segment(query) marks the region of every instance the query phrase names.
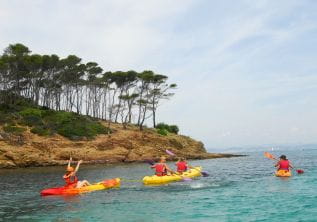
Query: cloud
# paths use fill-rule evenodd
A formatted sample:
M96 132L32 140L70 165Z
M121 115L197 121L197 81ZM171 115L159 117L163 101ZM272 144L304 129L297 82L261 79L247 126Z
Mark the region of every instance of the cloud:
M160 50L164 45L166 37L164 33L156 29L155 25L166 22L179 14L184 12L190 5L192 1L157 1L149 0L136 2L131 0L124 1L120 0L112 1L54 1L49 4L45 1L22 2L14 1L4 1L3 10L7 12L2 21L10 21L10 23L2 22L2 30L1 35L8 36L2 43L6 44L13 42L24 42L37 52L44 52L49 53L53 52L65 55L72 53L77 54L86 59L96 60L97 61L110 69L125 69L138 68L136 64L141 63L143 58L148 54ZM5 29L9 29L6 34Z
M125 70L134 69L138 71L149 69L170 76L170 81L178 83L178 89L171 102L166 100L159 108L158 120L179 125L182 133L192 136L204 142L207 147L216 147L239 146L248 144L314 142L317 129L311 122L316 121L317 103L315 97L317 90L316 64L317 53L317 4L313 1L284 0L280 1L227 0L223 1L191 0L160 1L152 0L133 1L129 0L55 1L37 0L33 1L3 0L1 4L0 23L0 47L4 49L9 43L22 42L38 53L54 53L60 55L76 54L86 61L96 61L106 70Z

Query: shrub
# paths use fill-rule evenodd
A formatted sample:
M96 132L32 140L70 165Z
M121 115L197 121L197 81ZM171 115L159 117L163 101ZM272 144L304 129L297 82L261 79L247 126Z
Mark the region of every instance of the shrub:
M45 111L43 114L43 120L48 123L51 127L57 127L63 124L71 122L79 118L80 118L80 116L74 113L63 111L56 111L48 110L50 111Z
M35 116L27 116L23 118L22 123L25 125L32 126L36 126L43 125L43 121L42 121L41 117Z
M9 119L7 114L6 114L2 112L0 112L0 124L2 124L7 123L8 119Z
M24 117L33 116L41 117L41 110L33 108L27 108L19 112L20 115Z
M0 124L4 124L8 125L3 129L9 133L21 134L25 129L20 127L16 127L16 124L22 125L26 125L32 127L31 132L38 135L42 136L53 135L54 133L58 133L63 136L67 137L67 138L76 140L84 138L92 139L99 134L107 134L112 132L109 128L104 126L95 119L72 112L50 110L49 108L45 107L40 107L29 105L28 107L26 106L28 101L21 101L18 108L14 109L10 107L15 105L0 104L0 108L2 107L5 109L0 109Z
M176 125L170 125L163 123L159 123L156 125L156 129L163 130L165 130L170 133L178 134L179 130L178 126Z
M169 125L164 123L158 123L155 128L160 129L165 129L169 131Z
M30 126L43 125L42 119L41 117L42 115L41 110L33 108L27 108L19 112L19 113L23 118L21 122L22 124Z
M37 127L33 127L31 130L31 132L40 136L46 136L51 135L54 133L51 130L43 126L35 126Z
M26 108L33 107L37 107L37 106L31 99L25 98L21 96L15 94L11 92L5 91L1 91L0 89L0 110L1 110L7 113L18 112L25 109Z
M11 133L16 135L20 135L25 131L27 130L24 128L11 125L7 125L9 126L4 126L3 129L6 133Z
M178 134L179 130L178 126L176 125L170 125L169 128L170 129L169 132L176 134Z
M70 139L80 139L84 137L91 139L95 137L96 135L100 134L104 134L111 133L111 131L109 128L102 126L99 122L91 121L84 121L80 118L77 119L70 122L65 122L57 129L58 133Z
M168 131L165 129L159 129L157 130L158 134L159 134L163 136L164 136L168 135Z

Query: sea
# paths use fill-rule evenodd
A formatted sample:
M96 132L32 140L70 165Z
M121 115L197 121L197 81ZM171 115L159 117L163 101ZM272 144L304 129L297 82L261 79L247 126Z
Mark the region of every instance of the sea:
M142 181L143 176L154 174L147 163L111 165L82 165L78 173L79 178L95 182L117 177L122 178L122 183L120 188L92 192L74 196L55 196L43 197L39 195L42 189L64 185L62 177L66 167L50 167L0 170L0 221L52 221L56 222L113 221L137 222L192 221L231 221L235 222L260 221L317 221L317 149L277 150L272 152L276 157L284 153L297 169L304 169L304 174L297 174L295 170L291 178L279 178L274 176L274 161L264 157L263 151L256 151L240 153L248 156L240 157L189 161L192 166L202 166L204 171L209 173L209 177L200 177L190 181L186 180L159 186L143 186ZM174 162L168 162L169 166L174 167Z

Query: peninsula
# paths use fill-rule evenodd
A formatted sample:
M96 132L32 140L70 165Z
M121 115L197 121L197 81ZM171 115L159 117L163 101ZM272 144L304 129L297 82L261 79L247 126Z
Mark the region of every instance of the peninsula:
M161 123L156 123L160 102L172 98L177 87L176 83L168 83L168 77L149 70L138 72L132 70L126 71L105 72L96 62L83 63L79 57L72 55L62 58L56 55L46 55L32 54L28 47L19 43L8 46L0 57L0 168L7 168L60 165L65 164L70 155L75 160L83 159L85 163L102 163L139 162L149 159L153 160L164 154L166 149L173 151L176 155L192 159L199 159L235 156L228 154L208 154L202 143L185 136L178 135L179 130L178 126ZM151 128L144 124L152 124Z

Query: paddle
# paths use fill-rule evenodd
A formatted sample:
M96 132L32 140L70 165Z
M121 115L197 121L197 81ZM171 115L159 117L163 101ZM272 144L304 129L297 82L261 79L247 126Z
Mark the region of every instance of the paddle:
M270 159L278 161L278 159L274 157L271 153L265 152L264 151L264 156ZM303 174L304 172L304 170L300 169L296 169L296 172L299 174Z
M165 149L166 153L172 156L176 156L173 152L167 149L166 150ZM201 172L201 173L203 177L208 177L209 175L209 173L204 171Z
M273 160L277 160L278 162L278 159L277 159L271 154L267 152L264 152L264 156L268 158Z

